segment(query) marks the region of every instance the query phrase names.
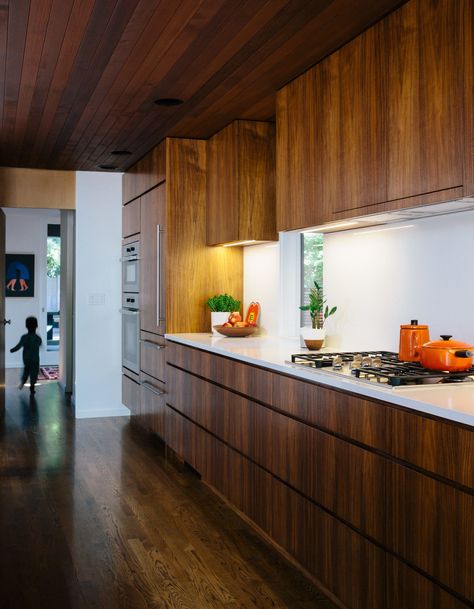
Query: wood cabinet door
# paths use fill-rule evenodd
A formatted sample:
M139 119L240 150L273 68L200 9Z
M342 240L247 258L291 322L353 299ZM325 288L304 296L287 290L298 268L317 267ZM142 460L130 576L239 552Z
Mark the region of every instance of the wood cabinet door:
M207 147L208 161L207 184L207 216L206 221L207 245L215 245L234 241L257 240L277 240L275 225L275 126L271 123L237 120L210 138Z
M132 379L125 375L122 375L122 402L130 411L132 415L140 415L140 384Z
M143 427L152 431L162 438L165 436L165 400L166 394L165 389L165 385L142 373L140 390L141 396L141 423Z
M132 201L126 205L122 209L122 237L125 238L140 233L140 198L139 198Z
M456 187L463 184L463 94L462 63L463 27L461 13L464 1L440 0L411 0L383 21L386 56L387 104L386 121L388 155L387 170L387 189L389 201Z
M384 93L382 57L377 50L383 47L382 30L378 24L279 91L277 99L277 230L288 230L313 226L335 219L334 212L378 203L386 199L386 158L384 136Z
M154 334L164 334L165 328L164 300L165 264L164 258L165 254L165 240L166 202L166 190L164 182L141 197L141 235L140 290L141 329Z

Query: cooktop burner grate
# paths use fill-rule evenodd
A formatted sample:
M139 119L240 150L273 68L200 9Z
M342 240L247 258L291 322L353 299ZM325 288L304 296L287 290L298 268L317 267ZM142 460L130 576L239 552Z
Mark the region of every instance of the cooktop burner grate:
M350 375L358 379L372 382L383 383L396 387L397 386L418 384L441 383L472 382L474 374L474 367L464 372L450 372L429 370L424 368L417 362L409 362L399 361L397 353L385 351L363 351L357 352L305 353L292 355L291 359L292 363L311 368L330 368L336 373Z

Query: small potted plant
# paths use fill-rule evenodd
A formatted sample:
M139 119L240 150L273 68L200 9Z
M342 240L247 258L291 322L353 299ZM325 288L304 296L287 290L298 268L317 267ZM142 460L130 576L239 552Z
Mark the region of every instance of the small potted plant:
M316 350L322 347L325 337L324 321L337 311L337 305L331 308L326 304L326 300L323 295L322 290L315 280L314 285L309 292L309 304L298 307L303 311L309 311L312 323L312 328L301 328L301 337L308 349Z
M214 328L215 325L222 325L227 321L231 313L238 313L240 308L240 301L227 294L222 294L218 295L214 295L206 301L211 311L211 329L213 334L220 335Z

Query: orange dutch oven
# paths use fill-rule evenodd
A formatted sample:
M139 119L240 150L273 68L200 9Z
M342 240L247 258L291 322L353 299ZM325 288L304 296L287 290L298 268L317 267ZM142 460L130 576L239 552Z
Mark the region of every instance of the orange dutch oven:
M474 346L465 343L460 341L450 340L452 335L441 335L441 340L431 341L423 344L419 349L421 365L427 369L454 372L459 372L469 370L473 364L472 359L474 355Z

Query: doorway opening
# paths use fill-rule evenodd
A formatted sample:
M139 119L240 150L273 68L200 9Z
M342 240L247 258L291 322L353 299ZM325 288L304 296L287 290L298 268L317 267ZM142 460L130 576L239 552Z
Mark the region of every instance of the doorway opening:
M60 224L48 224L47 229L47 265L46 296L47 304L46 323L47 351L58 351L60 343L60 290L61 268L61 247Z

